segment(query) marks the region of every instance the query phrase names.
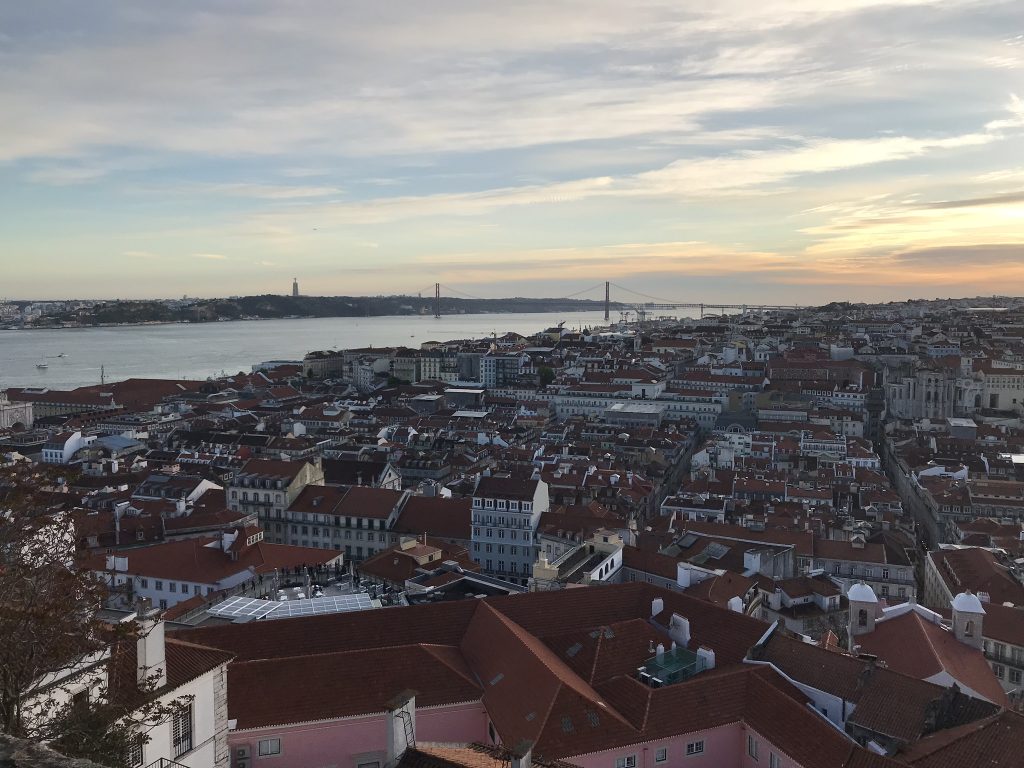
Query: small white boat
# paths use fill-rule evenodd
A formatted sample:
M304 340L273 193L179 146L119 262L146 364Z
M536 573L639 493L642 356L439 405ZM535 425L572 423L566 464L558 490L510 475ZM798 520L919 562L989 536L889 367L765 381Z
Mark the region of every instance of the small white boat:
M36 368L39 369L46 369L48 368L48 364L44 362L42 362L36 364Z

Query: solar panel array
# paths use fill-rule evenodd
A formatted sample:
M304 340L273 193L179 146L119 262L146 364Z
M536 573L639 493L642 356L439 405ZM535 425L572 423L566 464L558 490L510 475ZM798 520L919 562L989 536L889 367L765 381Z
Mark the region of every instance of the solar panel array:
M287 600L282 602L237 596L228 599L208 610L211 615L240 623L267 618L279 619L346 612L370 609L374 607L373 601L364 593L304 599Z
M274 603L275 609L272 618L276 619L364 610L374 607L368 595L360 593L346 595L332 596Z
M229 598L223 602L209 609L209 614L222 618L230 619L234 622L238 623L265 618L277 608L277 603L273 601L237 596Z

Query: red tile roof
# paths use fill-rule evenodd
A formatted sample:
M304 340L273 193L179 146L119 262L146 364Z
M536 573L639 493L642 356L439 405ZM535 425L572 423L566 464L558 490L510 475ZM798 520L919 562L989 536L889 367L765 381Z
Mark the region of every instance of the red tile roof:
M419 534L424 533L444 539L463 539L468 541L471 537L471 498L453 499L438 497L411 496L405 503L392 529L397 532Z
M645 584L627 584L341 614L190 629L172 636L229 650L239 656L228 671L229 713L242 729L382 712L397 693L413 689L420 707L481 700L503 743L533 742L535 755L555 760L743 722L771 741L774 750L802 764L840 768L859 749L809 708L805 697L770 668L740 663L767 627L763 622ZM637 681L634 668L648 659L650 641L668 639L663 627L673 611L691 620L692 648L702 644L715 649L718 668L656 690ZM662 599L665 607L651 620L653 600ZM373 685L366 685L367 671L373 669Z
M348 491L336 509L336 514L346 516L386 520L395 509L403 497L403 492L386 489L374 488L366 486L352 486Z
M435 653L427 646L417 644L260 660L244 661L231 665L229 673L228 696L229 715L238 721L238 729L322 720L387 711L389 701L404 691L411 690L417 694L417 706L423 707L479 700L482 691L462 659L447 653ZM305 649L300 645L289 650L297 652ZM372 684L366 683L372 669ZM288 618L279 623L296 621Z
M1024 715L1010 711L1004 711L987 719L952 730L938 733L911 745L898 754L898 758L917 768L1021 768L1024 764Z
M1008 704L1006 695L980 650L971 647L957 640L949 630L923 617L915 610L911 609L904 614L878 622L873 632L858 636L857 641L863 652L874 654L884 661L891 669L924 680L944 672L988 700L1004 706Z

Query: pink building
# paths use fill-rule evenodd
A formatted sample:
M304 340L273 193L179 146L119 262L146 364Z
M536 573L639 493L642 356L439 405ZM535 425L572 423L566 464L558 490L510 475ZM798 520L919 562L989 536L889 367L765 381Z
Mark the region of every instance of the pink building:
M175 633L179 638L234 654L228 673L229 740L234 768L392 768L409 746L418 743L501 745L537 759L566 762L585 768L756 768L878 767L897 764L866 751L814 707L811 699L772 665L748 663L748 651L765 640L768 624L685 595L635 583L195 629Z

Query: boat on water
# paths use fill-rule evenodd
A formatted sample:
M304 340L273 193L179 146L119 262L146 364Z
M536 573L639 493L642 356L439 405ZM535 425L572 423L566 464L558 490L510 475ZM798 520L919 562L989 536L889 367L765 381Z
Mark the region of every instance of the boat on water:
M66 358L67 356L67 354L62 352L57 355L58 358Z
M48 368L48 364L44 362L41 362L36 364L36 368L39 369L46 369Z

